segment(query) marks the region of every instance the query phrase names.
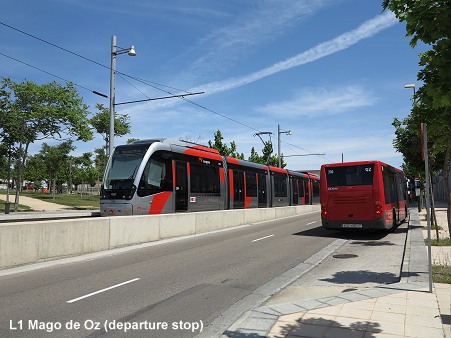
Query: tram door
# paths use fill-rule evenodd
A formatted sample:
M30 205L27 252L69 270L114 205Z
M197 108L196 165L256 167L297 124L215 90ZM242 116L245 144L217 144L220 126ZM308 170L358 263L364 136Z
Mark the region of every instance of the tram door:
M266 184L266 176L262 174L258 174L258 207L263 208L267 207L267 197L266 193L267 189Z
M176 211L188 211L188 194L187 173L187 166L186 162L176 162Z
M243 171L239 171L233 170L234 195L233 208L235 209L244 208L244 173Z
M299 205L299 185L300 181L298 179L294 179L293 177L292 184L292 191L293 205Z

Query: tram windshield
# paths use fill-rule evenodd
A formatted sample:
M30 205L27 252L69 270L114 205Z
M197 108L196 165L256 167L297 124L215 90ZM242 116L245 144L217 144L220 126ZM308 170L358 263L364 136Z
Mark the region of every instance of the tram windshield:
M129 145L116 147L111 160L108 166L103 184L103 188L107 190L120 190L131 189L137 172L149 145Z

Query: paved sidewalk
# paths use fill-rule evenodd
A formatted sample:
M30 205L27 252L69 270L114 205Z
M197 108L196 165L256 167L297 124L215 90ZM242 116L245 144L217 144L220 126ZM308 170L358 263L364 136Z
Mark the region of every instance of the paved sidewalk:
M73 210L74 208L67 206L49 202L44 201L34 198L32 198L25 196L20 195L19 199L19 203L23 205L29 206L31 208L35 211L52 211L69 210ZM13 194L10 198L11 208L15 207L14 206L14 196ZM6 199L6 195L0 195L2 199Z
M427 249L424 243L421 225L417 210L411 209L411 219L406 242L405 254L399 283L384 285L356 291L351 291L321 298L299 300L289 303L260 307L248 312L223 333L222 337L256 338L261 337L281 338L314 337L398 337L451 338L451 284L433 284L433 293L429 293L429 282Z

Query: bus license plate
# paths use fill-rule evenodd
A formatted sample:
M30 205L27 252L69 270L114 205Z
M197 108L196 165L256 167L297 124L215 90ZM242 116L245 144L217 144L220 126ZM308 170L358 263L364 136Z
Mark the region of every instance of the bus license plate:
M345 228L362 228L363 226L363 224L342 224L342 227Z

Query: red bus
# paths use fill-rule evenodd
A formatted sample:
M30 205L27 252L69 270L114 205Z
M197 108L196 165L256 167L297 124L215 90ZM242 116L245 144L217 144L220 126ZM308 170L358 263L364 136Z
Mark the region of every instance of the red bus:
M404 173L398 169L379 161L360 161L354 162L327 164L322 165L320 175L320 195L322 226L327 229L347 229L351 228L372 229L391 229L406 219L408 214L406 180Z

